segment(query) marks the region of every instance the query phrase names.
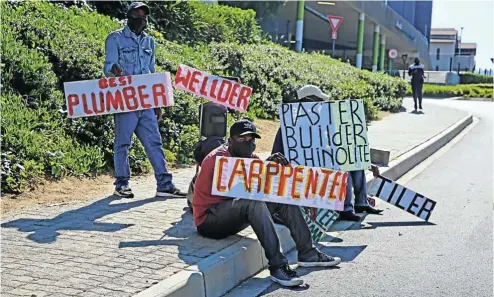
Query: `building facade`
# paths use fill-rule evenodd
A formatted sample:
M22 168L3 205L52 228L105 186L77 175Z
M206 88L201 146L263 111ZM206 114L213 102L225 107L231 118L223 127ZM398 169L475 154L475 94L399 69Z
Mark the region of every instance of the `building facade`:
M475 67L476 43L460 43L460 37L457 30L453 28L433 28L431 32L429 52L430 64L428 69L432 71L474 71Z

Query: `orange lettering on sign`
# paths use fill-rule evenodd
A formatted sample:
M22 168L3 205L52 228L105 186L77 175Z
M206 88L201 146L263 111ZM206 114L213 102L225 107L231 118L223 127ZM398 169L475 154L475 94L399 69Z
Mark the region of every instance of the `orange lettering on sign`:
M279 165L275 163L269 163L267 166L267 170L265 180L264 189L264 193L266 194L270 194L271 192L272 179L273 177L278 175L279 173L280 165Z
M124 106L121 93L120 90L116 90L115 95L110 91L107 91L106 96L106 109L109 113L111 110L113 106L113 109L122 111L124 110Z
M339 180L338 180L341 175L341 172L339 171L337 171L333 180L333 181L329 195L328 199L331 200L336 199L336 197L334 191L337 185L339 185Z
M300 199L300 192L297 192L297 184L303 182L304 179L303 176L299 176L299 174L303 173L304 169L304 167L299 165L300 166L296 166L293 178L291 193L292 198L295 199Z
M147 87L144 85L142 85L137 88L138 90L139 99L142 107L145 109L151 108L153 106L150 104L145 102L145 99L149 98L149 95L143 92L143 90Z
M243 182L246 192L250 192L250 188L247 182L247 175L245 167L245 164L243 159L236 159L232 173L228 184L228 188L232 190L232 185L234 180L236 176L242 176Z
M79 103L79 99L78 95L74 94L70 94L68 97L67 101L68 108L68 112L70 116L73 116L74 112L74 106L78 105Z
M293 172L293 167L290 165L286 165L288 166L282 166L282 170L279 183L278 186L278 190L277 195L282 197L285 196L286 184L286 180L292 176Z
M321 198L325 196L328 184L329 178L333 171L328 169L321 168L321 171L324 175L322 183L319 191L319 195Z
M219 167L217 171L217 181L216 186L217 190L221 192L225 192L227 189L227 187L220 184L222 180L221 180L223 168L223 164L228 163L228 159L226 158L220 158L216 166L220 166Z
M181 84L185 87L187 87L189 84L190 79L191 75L191 72L189 71L184 75L183 76L183 71L184 71L181 66L179 66L176 74L174 84L175 82L175 86Z
M319 173L318 171L311 168L309 168L308 171L307 177L307 181L305 187L305 196L308 200L309 196L309 191L312 195L312 197L315 196L317 189L319 177Z
M168 106L166 94L165 93L166 89L164 85L162 84L155 84L152 86L152 90L155 106L158 107L159 105L158 101L159 102L158 98L162 98L161 99L163 106Z
M339 200L342 201L346 198L347 189L348 181L348 172L344 172L344 173L341 178L342 180L340 187L339 196Z
M250 163L249 174L249 188L253 191L254 191L252 188L253 180L257 178L257 193L261 191L262 182L262 178L261 177L263 173L264 169L264 165L263 161L259 160L254 160ZM258 169L257 172L254 172L254 169L257 164Z
M136 110L138 107L138 101L136 97L136 92L134 87L130 86L123 88L123 94L126 105L129 110ZM131 99L132 101L134 103L131 103Z

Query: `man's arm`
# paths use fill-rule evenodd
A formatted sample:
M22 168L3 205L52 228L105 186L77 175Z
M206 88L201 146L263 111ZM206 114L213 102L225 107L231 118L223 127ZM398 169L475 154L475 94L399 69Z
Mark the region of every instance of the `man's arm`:
M151 73L155 73L155 57L156 55L155 42L154 38L151 37L151 43L152 53L149 68Z
M105 42L105 61L103 70L106 77L112 77L117 75L111 70L114 70L119 67L113 67L113 65L118 65L118 43L113 34L109 34Z

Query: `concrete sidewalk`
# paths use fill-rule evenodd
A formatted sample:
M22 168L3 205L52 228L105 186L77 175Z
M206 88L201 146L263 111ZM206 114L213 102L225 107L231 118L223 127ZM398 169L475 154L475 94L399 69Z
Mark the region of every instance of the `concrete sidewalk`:
M154 197L155 187L154 177L132 186L137 198L129 200L110 197L96 197L93 201L83 203L32 207L14 215L2 218L1 240L1 296L132 296L141 292L140 296L166 296L165 292L175 292L174 296L221 296L243 280L259 271L265 263L259 244L249 227L238 235L219 241L202 238L197 234L185 199L167 199ZM391 151L391 159L396 158L438 134L466 116L465 112L443 107L425 104L424 114L410 114L409 110L413 103L407 98L404 103L408 111L392 115L369 126L369 140L372 147ZM194 167L174 172L174 181L181 189L186 189L195 171ZM294 248L286 228L279 228L284 250ZM250 261L254 257L257 261Z

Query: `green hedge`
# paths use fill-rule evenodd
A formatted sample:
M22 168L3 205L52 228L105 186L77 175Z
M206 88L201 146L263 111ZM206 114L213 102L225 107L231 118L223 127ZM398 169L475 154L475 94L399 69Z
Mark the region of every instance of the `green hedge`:
M460 84L471 84L494 83L493 77L491 76L478 74L472 73L460 73Z
M477 84L461 85L449 86L433 85L425 84L423 87L423 93L424 97L454 97L477 98L493 98L493 90L494 84ZM411 87L409 87L406 93L410 96L412 94Z
M65 7L61 3L35 2L1 2L2 18L1 30L2 110L2 192L21 192L44 174L53 177L68 175L83 175L112 170L113 124L112 116L104 116L75 119L67 119L63 90L63 82L98 78L103 75L104 41L108 33L120 27L118 21L88 8L75 6ZM155 30L149 31L157 41L157 70L175 72L180 63L217 74L238 75L243 83L253 87L254 92L247 116L251 117L276 118L278 104L285 98L293 97L297 88L308 83L319 85L335 99L363 98L368 119L373 118L379 109L392 110L399 108L406 86L405 82L385 75L359 70L320 54L299 54L261 39L253 11L194 2L151 2L156 18ZM164 123L160 125L167 160L172 164L190 162L193 144L197 141L198 127L197 110L201 100L177 89L174 93L176 106L164 109ZM147 172L150 167L141 144L134 138L130 156L133 173ZM245 115L233 111L231 119ZM187 24L193 25L188 32Z

